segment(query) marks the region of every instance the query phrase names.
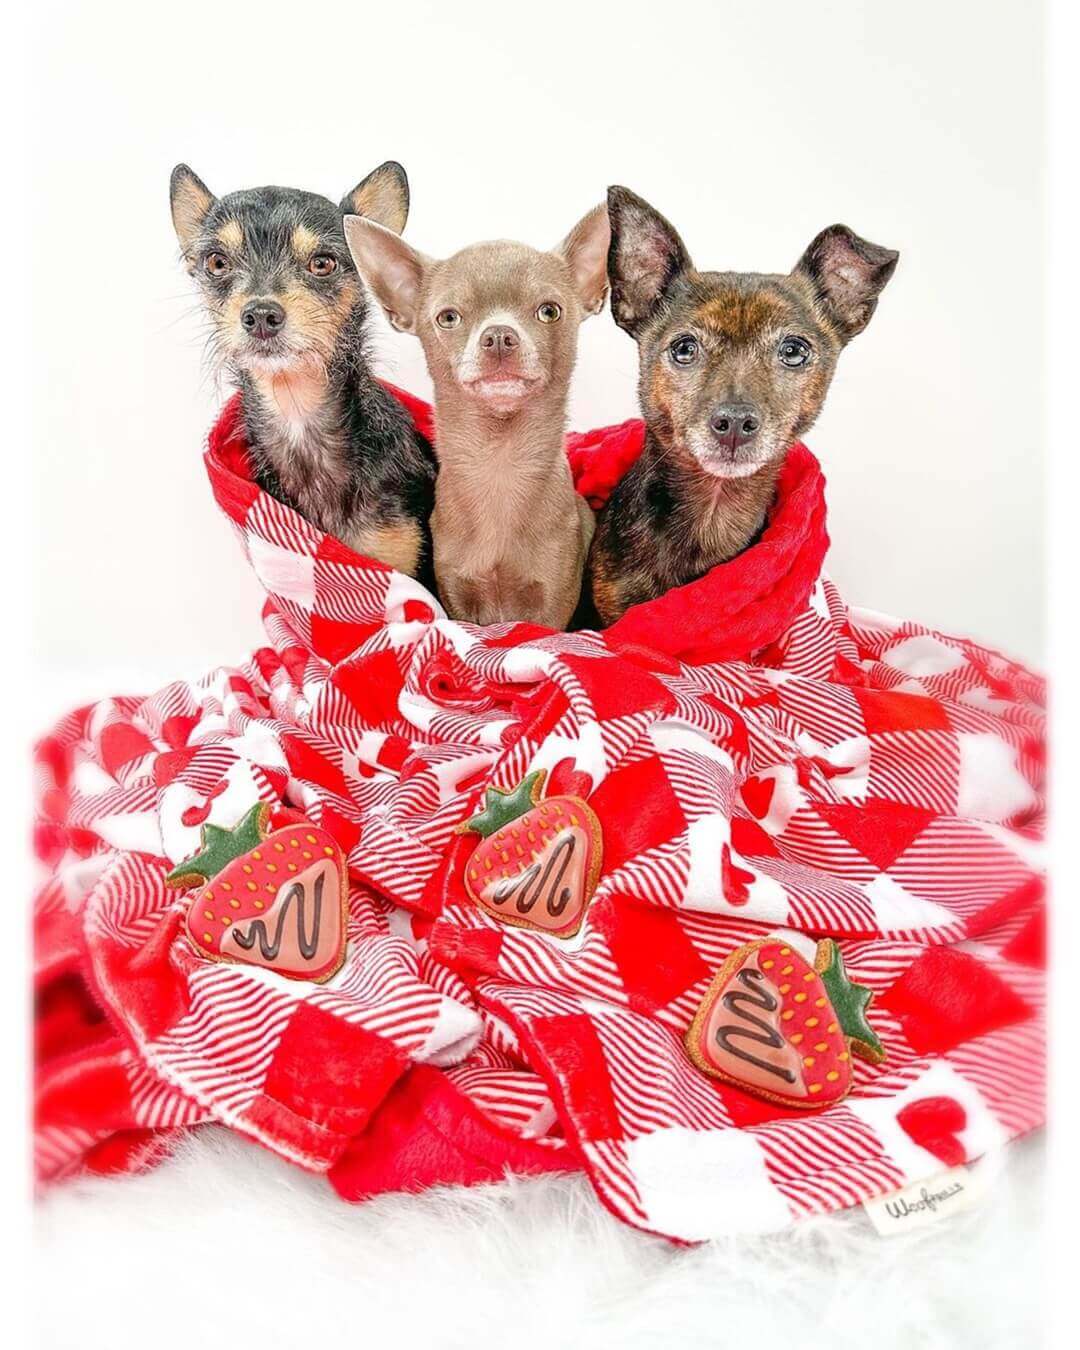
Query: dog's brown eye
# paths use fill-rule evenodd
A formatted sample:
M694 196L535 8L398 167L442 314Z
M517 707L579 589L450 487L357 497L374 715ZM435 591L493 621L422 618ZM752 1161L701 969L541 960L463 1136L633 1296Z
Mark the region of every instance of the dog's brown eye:
M231 265L227 257L219 252L212 252L206 257L204 266L208 275L217 278L221 278L227 275L231 269Z
M536 312L536 317L540 322L549 324L557 321L561 318L562 310L560 306L555 302L545 302L539 306Z
M436 322L439 327L446 329L452 329L457 327L461 321L461 316L459 312L451 308L446 308L439 312L436 317Z
M676 363L682 365L690 365L696 358L699 351L698 341L690 335L683 335L676 338L670 345L669 349L672 360Z
M794 336L787 336L780 343L778 349L778 357L782 364L789 368L798 368L807 362L811 353L810 345L802 338Z
M309 272L318 277L327 277L337 270L337 260L329 255L314 255L308 265Z

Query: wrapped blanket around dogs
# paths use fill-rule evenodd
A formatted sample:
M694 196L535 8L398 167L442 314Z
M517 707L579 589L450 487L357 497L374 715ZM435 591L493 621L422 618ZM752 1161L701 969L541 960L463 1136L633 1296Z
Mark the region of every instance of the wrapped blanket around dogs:
M330 1180L344 1197L584 1166L604 1204L628 1223L681 1240L780 1228L800 1216L841 1208L988 1151L1043 1121L1043 890L1039 862L1044 746L1041 680L976 644L847 607L820 571L826 547L822 472L805 446L791 449L763 539L700 581L632 611L605 633L556 634L522 624L480 629L448 620L422 586L325 536L252 483L236 401L214 427L206 460L214 493L265 590L268 642L241 667L170 685L148 698L116 698L69 715L41 745L38 851L51 870L36 907L39 1168L42 1176L148 1166L183 1128L219 1121ZM887 1055L882 1063L856 1062L851 1094L821 1111L794 1110L700 1071L683 1040L719 968L743 944L773 935L809 960L816 940L834 939L850 978L875 994L868 1018ZM233 826L258 801L328 832L348 855L347 951L342 969L321 985L203 957L181 931L189 894L165 886L168 869L198 850L202 825ZM548 791L588 801L602 834L602 868L580 931L565 938L502 922L470 897L464 874L478 839L456 829L483 806L487 787L509 791L543 768ZM578 488L597 504L641 449L638 422L568 440ZM429 409L400 394L426 432Z

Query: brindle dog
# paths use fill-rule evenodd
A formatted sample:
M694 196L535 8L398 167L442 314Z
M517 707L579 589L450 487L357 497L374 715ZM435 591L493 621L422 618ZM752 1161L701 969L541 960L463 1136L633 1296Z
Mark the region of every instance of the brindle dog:
M314 193L279 187L256 188L216 198L186 165L178 165L171 178L172 216L187 268L198 283L211 323L210 355L239 386L255 478L264 489L355 550L431 583L430 515L434 501L435 462L430 446L414 429L406 410L376 381L367 360L368 306L364 288L353 267L343 230L343 215L365 215L399 234L406 222L409 200L405 171L392 160L373 171L337 205Z
M609 188L608 205L612 234L608 263L613 317L638 343L640 354L639 398L647 429L643 454L618 485L599 517L590 556L586 588L601 624L610 625L630 607L693 580L747 548L762 532L786 450L816 421L842 349L870 321L880 293L895 269L899 254L863 240L844 225L834 225L817 236L789 275L697 272L678 233L658 212L626 187Z

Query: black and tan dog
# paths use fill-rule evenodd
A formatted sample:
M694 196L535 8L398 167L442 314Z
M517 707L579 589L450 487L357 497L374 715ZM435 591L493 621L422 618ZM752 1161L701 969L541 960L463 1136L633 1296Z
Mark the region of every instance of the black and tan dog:
M763 528L786 450L812 425L820 411L841 350L870 321L880 293L895 269L898 253L866 242L841 224L822 231L788 275L697 272L676 230L646 202L624 187L611 187L607 198L612 236L609 269L613 318L638 342L640 357L639 397L647 432L642 456L621 480L599 518L590 555L586 589L602 625L613 623L628 608L693 580L752 544Z
M343 232L343 215L364 215L399 233L408 213L408 183L402 166L389 161L372 172L336 206L323 196L287 188L263 187L216 198L186 165L177 166L171 178L171 211L186 265L199 284L211 322L210 354L239 385L256 480L263 488L351 547L413 576L430 577L429 517L433 506L435 462L429 445L414 429L405 409L374 380L366 356L367 303L364 288L355 272Z

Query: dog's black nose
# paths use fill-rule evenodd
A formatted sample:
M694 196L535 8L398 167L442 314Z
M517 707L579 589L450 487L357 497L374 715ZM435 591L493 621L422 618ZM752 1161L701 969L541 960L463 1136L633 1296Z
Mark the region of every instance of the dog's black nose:
M500 358L505 354L513 350L519 346L520 340L518 333L511 327L506 325L493 325L486 328L480 336L479 342L481 349L487 351Z
M752 403L730 403L716 406L710 417L710 427L720 447L733 458L737 451L754 439L760 428L761 422L759 410Z
M259 339L268 339L277 335L285 323L286 315L282 306L276 302L264 300L257 300L248 304L241 313L240 322L248 334Z

